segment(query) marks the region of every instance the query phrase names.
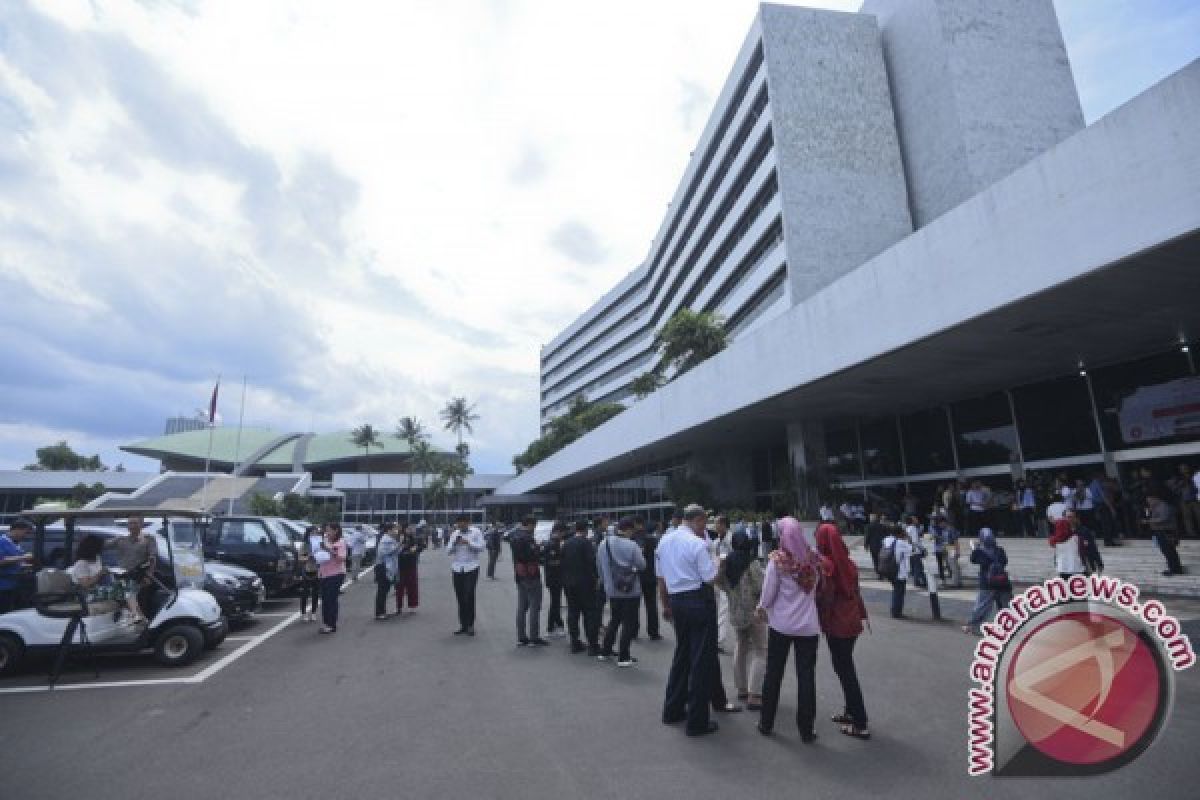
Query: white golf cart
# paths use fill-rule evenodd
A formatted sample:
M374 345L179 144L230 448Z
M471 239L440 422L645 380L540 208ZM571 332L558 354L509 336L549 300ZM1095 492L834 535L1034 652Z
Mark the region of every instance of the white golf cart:
M0 615L0 676L13 672L28 652L58 652L49 680L52 686L69 651L80 650L89 657L98 652L142 653L151 651L160 664L180 667L192 662L206 649L218 646L229 631L214 596L203 590L204 574L202 527L208 515L189 509L130 508L115 510L53 510L24 512L34 525L33 554L37 585L32 607ZM76 547L76 523L80 520L112 519L116 516L161 520L160 534L142 534L160 538L158 552L166 552L167 562L147 576L152 588L142 593L148 623L134 623L115 600L90 601L73 583L66 571ZM59 520L64 524L48 531L49 524Z

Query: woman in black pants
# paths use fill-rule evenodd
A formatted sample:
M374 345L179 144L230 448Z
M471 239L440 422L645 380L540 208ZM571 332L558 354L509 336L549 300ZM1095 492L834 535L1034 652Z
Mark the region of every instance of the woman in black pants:
M797 685L796 721L803 743L812 743L817 737L814 727L816 695L815 684L815 666L820 629L814 594L820 580L820 560L805 541L799 521L789 516L779 522L780 548L770 554L757 614L768 622L768 648L759 731L766 736L772 732L789 651L795 650Z
M853 659L853 650L867 614L859 589L858 571L836 526L827 523L819 526L816 532L817 551L822 557L822 581L817 593L817 603L821 629L825 635L834 668L842 687L844 698L843 711L831 717L843 734L865 740L870 737L866 710Z
M339 598L340 590L346 576L347 547L344 541L340 524L335 522L326 523L324 539L316 557L320 565L319 572L322 601L322 613L323 625L318 631L322 634L331 634L336 632L339 610Z
M315 621L319 600L319 589L318 564L314 556L315 552L319 549L322 541L321 532L316 526L310 526L305 533L305 539L301 554L302 570L298 592L300 599L301 621Z

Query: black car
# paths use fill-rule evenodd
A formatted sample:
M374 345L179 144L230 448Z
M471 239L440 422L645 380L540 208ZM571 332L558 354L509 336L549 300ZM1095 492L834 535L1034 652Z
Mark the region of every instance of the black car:
M265 590L262 580L252 571L230 564L206 561L204 589L213 595L220 607L224 616L231 620L243 620L258 610L265 597Z
M275 597L288 593L298 581L298 554L289 533L276 518L244 516L216 517L209 522L204 537L204 551L206 562L210 560L242 567L253 572L262 580L266 597Z

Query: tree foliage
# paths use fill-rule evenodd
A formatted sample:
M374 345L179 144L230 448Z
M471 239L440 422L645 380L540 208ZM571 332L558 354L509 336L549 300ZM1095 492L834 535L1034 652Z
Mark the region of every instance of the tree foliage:
M106 471L107 467L103 464L98 455L84 456L74 451L64 439L55 444L40 448L35 451L37 463L25 466L24 469L30 471L57 471L61 470L82 471Z
M645 398L670 381L723 350L728 345L728 335L723 317L712 312L697 312L682 307L675 313L661 330L656 333L654 343L659 358L652 369L632 381L628 387L637 399Z
M448 401L446 406L438 413L444 424L444 429L455 433L461 445L463 441L464 430L467 434L473 433L473 423L479 420L479 415L475 413L475 406L469 403L465 397L455 397Z
M631 390L637 399L641 399L651 394L663 385L664 381L661 373L656 370L652 370L641 375L630 383L629 389Z
M281 516L281 511L280 504L276 502L275 498L268 494L260 492L256 492L248 498L248 506L251 515L258 516Z
M713 312L697 312L681 307L655 336L655 345L660 349L660 367L671 370L673 377L680 375L725 349L729 340L723 318Z
M68 508L81 508L88 503L104 494L107 490L104 484L99 482L89 485L83 482L80 482L72 487L70 496L67 502Z
M571 402L566 412L550 422L542 436L530 443L524 452L514 457L512 463L518 472L522 472L547 458L623 411L624 406L614 403L590 403L581 395L577 395Z

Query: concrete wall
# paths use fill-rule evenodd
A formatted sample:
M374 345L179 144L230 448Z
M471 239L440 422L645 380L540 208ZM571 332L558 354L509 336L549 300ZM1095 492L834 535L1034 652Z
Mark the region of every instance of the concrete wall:
M760 9L760 19L783 208L791 303L800 302L912 232L902 164L877 25L870 16L764 4Z
M883 33L883 44L907 177L913 220L920 228L1084 127L1083 116L1052 0L866 0L861 11L877 16Z

